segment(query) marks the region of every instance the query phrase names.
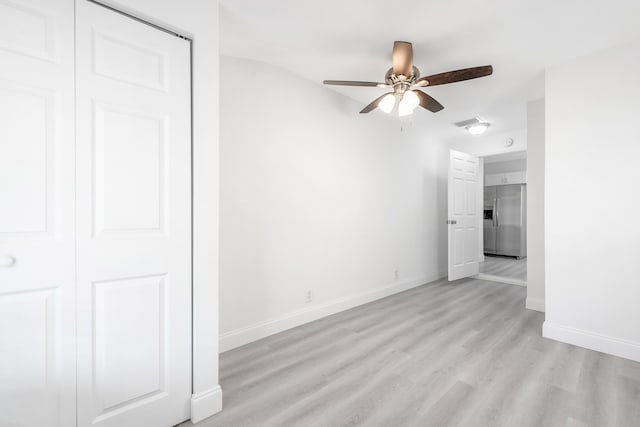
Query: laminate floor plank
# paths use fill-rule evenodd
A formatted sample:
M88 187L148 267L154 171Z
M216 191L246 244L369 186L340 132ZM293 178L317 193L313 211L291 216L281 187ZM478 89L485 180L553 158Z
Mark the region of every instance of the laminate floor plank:
M479 265L480 272L486 274L501 277L516 279L526 281L527 279L527 258L520 259L508 258L509 257L489 256L485 255L485 260Z
M224 411L199 423L198 427L255 427L424 426L545 426L572 427L599 426L640 427L640 364L540 337L545 314L524 309L527 288L475 279L464 279L455 282L437 281L294 328L222 354L220 358L220 380L224 393ZM188 421L180 427L193 425Z
M616 399L616 426L640 426L640 381L636 381L622 376L618 376L615 381Z
M467 402L472 399L474 395L477 395L477 390L470 385L460 381L456 381L445 393L426 413L418 413L415 420L410 424L417 427L440 426L450 426L459 425L464 414L463 408L467 407Z

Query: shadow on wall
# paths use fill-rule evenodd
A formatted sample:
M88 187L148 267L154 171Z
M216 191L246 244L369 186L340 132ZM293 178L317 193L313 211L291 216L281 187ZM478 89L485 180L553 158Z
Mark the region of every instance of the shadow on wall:
M438 152L437 193L437 205L439 209L437 220L438 252L438 261L439 271L445 276L448 272L448 227L446 223L448 214L448 173L449 151L447 148L439 147Z
M428 213L428 217L425 218L425 222L432 228L431 232L435 237L437 250L433 254L435 261L435 265L440 277L447 276L448 262L448 229L446 223L447 216L448 178L448 163L449 159L448 148L437 142L426 143L431 146L427 154L433 159L434 168L426 168L423 170L424 202L423 210Z
M447 271L447 227L441 225L446 223L447 207L447 179L438 165L438 170L423 169L422 174L422 179L423 195L422 200L423 206L422 210L425 214L425 225L426 231L425 236L433 236L436 243L435 247L435 251L432 250L434 245L430 245L428 241L423 244L430 249L426 251L432 259L428 262L434 265L439 277L445 275ZM444 174L448 173L445 169Z

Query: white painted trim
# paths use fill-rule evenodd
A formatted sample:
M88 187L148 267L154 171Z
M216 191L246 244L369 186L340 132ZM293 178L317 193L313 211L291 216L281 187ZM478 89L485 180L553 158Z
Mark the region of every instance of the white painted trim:
M526 308L530 310L533 310L541 312L545 312L545 302L543 299L537 298L533 298L527 297L526 300Z
M223 406L223 396L221 386L217 386L202 393L192 395L191 402L191 420L194 424L221 411Z
M597 351L640 362L640 343L625 340L574 328L555 324L545 321L543 325L543 337Z
M477 156L482 157L488 157L503 154L509 153L514 154L519 154L524 153L526 158L527 151L526 147L522 149L513 150L513 151L508 147L504 147L499 149L482 152L479 154L477 154ZM510 132L514 132L514 130L510 131L505 132L507 133Z
M478 170L477 193L476 204L477 226L480 231L478 234L478 262L481 263L485 262L484 247L484 184L484 157L478 157Z
M221 352L227 351L266 337L336 313L367 303L438 280L446 278L446 274L439 274L429 277L419 277L385 286L374 290L334 300L298 310L284 315L221 334L219 347Z
M498 282L509 284L527 287L527 282L522 280L486 274L482 273L478 273L477 275L473 276L473 278L489 281Z

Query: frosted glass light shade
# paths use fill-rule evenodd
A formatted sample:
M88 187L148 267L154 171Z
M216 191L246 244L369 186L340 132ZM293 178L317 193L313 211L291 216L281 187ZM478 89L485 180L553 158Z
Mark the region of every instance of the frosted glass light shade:
M378 103L378 107L384 112L388 114L392 111L395 105L396 99L394 94L390 93L383 97Z
M420 102L419 98L414 91L410 90L404 93L404 94L401 102L405 104L406 108L408 108L412 110L416 108L419 104Z
M413 113L413 109L409 108L407 108L407 105L402 103L400 103L398 109L398 116L401 117L410 115Z
M485 122L481 122L467 127L467 130L470 134L475 135L479 135L483 133L487 130L490 125L490 124Z
M414 109L419 105L419 99L417 95L412 91L406 91L403 95L398 107L398 116L403 117L412 114Z
M403 117L412 114L414 109L419 105L419 99L415 92L411 91L406 91L403 95L398 107L398 116Z

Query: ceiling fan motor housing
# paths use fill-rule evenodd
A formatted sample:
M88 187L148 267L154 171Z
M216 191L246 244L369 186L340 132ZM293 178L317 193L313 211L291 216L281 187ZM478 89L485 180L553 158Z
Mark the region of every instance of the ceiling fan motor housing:
M387 72L385 76L385 82L389 85L393 86L400 83L406 83L412 85L420 76L420 71L416 66L412 66L412 76L403 76L405 75L396 76L393 71L393 68L390 68Z

